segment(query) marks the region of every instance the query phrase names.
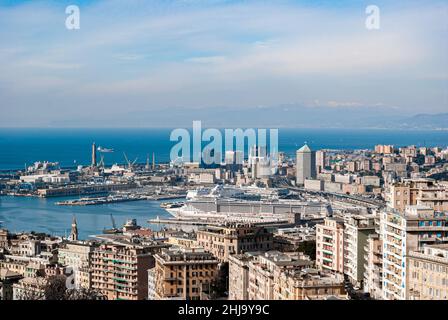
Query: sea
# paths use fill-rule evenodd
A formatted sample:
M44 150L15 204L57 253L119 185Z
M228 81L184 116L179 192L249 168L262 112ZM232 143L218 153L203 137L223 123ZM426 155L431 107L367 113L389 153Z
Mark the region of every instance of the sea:
M168 162L170 157L170 150L178 141L170 141L170 136L172 129L32 129L10 129L0 128L0 170L21 169L32 164L37 161L59 162L62 167L75 167L79 165L89 165L91 160L92 143L95 142L97 147L114 148L114 153L104 153L104 162L108 165L116 163L126 163L125 154L129 160L144 164L149 154L151 162L153 152L156 158L156 162ZM278 138L279 150L291 156L306 142L313 150L324 149L371 149L377 144L391 144L397 146L415 145L420 146L439 146L446 147L448 143L448 131L419 131L359 129L279 129Z
M157 162L168 162L170 158L170 150L178 141L170 141L171 129L146 129L142 128L122 129L95 129L17 128L10 129L2 128L0 132L0 171L21 169L38 161L59 162L62 167L75 167L79 165L89 165L91 160L92 143L105 148L114 148L114 153L103 153L105 164L126 163L125 155L131 162L144 163L149 156L151 162L153 152ZM160 201L141 201L94 206L74 207L57 206L54 202L71 198L46 199L0 196L0 226L14 232L25 231L45 232L54 235L64 236L70 229L72 217L76 216L81 237L85 238L102 232L103 228L111 228L110 214L112 213L118 225L122 225L127 219L135 218L140 225L148 227L147 219L169 217L168 213L160 207ZM291 156L306 142L313 149L335 149L339 150L356 149L372 149L377 144L390 144L398 147L410 145L433 147L438 146L445 148L448 146L448 131L429 131L425 130L407 131L403 130L345 129L279 129L278 138L279 150ZM157 229L161 226L150 226Z

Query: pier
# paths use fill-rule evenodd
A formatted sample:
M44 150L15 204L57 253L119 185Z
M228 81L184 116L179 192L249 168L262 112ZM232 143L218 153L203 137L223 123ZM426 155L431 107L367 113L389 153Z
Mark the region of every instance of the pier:
M84 198L57 202L54 204L62 206L80 206L97 205L117 203L124 202L137 201L150 200L148 201L170 200L181 199L185 197L185 195L157 195L135 194L127 194L125 195L111 195L102 197L88 198Z

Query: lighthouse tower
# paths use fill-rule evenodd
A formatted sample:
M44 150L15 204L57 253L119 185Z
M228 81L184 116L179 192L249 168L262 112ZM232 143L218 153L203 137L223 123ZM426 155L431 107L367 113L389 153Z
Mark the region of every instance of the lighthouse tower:
M92 159L91 164L92 167L96 167L97 163L96 146L95 142L93 142L92 147L92 157L91 155Z

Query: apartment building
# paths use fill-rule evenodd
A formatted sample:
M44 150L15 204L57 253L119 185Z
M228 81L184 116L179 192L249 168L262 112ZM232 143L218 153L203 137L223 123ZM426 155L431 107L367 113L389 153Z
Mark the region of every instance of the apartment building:
M13 287L13 300L45 300L45 287L47 283L46 279L42 277L38 277L34 278L26 277L13 284L12 289Z
M58 263L67 267L71 268L74 276L74 282L75 288L81 288L90 289L92 285L91 281L92 275L90 268L90 264L94 249L97 247L94 243L83 242L79 241L80 242L72 242L66 243L63 247L59 248L58 253Z
M147 298L148 290L148 274L147 270L154 267L154 259L153 255L160 250L162 246L156 242L152 245L144 246L135 245L130 243L116 244L106 243L94 250L91 258L92 280L92 288L100 291L106 296L108 300L142 300Z
M392 210L385 210L380 217L380 233L383 243L383 298L389 300L402 299L406 299L407 285L407 254L411 251L420 249L426 244L431 244L444 242L448 242L448 214L436 212L430 208L418 206L408 206L404 213Z
M365 248L369 235L374 234L375 232L375 221L373 215L350 215L345 219L344 226L344 239L343 243L344 253L344 272L349 278L352 283L361 287L364 277L365 267Z
M218 275L218 268L219 260L214 257L211 253L207 252L202 248L197 248L174 247L164 250L154 256L155 260L155 266L149 273L149 282L150 294L149 299L160 300L170 299L199 300L204 287L208 287L217 281Z
M280 228L275 231L274 236L274 249L282 252L286 252L299 251L300 245L315 245L316 236L316 232L314 227L309 226L307 224L289 228Z
M249 262L256 256L262 254L261 252L248 252L241 254L231 255L229 258L229 300L248 300L249 294L248 290L249 288Z
M375 153L384 154L391 154L395 152L394 146L390 145L376 145L374 151L375 149Z
M343 219L330 217L332 218L325 218L324 223L316 225L316 265L319 270L332 271L343 273L344 269L343 243L344 239L344 223Z
M448 189L445 185L437 184L435 180L426 178L422 178L418 179L407 179L400 183L396 183L390 186L386 195L388 202L388 206L403 213L408 205L417 205L426 206L432 208L436 211L448 211Z
M258 255L249 262L248 287L248 300L273 300L277 296L282 289L279 285L278 279L283 271L298 271L307 268L312 267L314 263L307 257L300 253L283 253L276 251L270 251Z
M0 272L4 270L6 271L7 270L18 273L22 276L24 276L28 262L21 261L17 261L6 259L4 260L0 260Z
M377 299L382 299L382 241L378 233L368 235L367 241L365 247L365 256L364 275L363 286L364 292L369 293L372 298Z
M237 254L249 251L267 251L273 249L273 235L265 227L257 226L251 224L231 223L227 223L221 226L207 226L197 231L197 244L210 252L222 262L227 262L230 255Z
M22 275L16 272L11 271L7 269L0 269L0 300L12 300L13 298L13 284L18 282L21 278L22 280Z
M8 230L4 229L0 229L0 249L4 249L8 248L9 244L9 235Z
M438 244L436 245L427 245L422 250L416 251L410 251L407 257L407 272L408 278L406 298L412 300L448 300L448 244Z
M340 274L330 274L322 273L315 269L309 268L298 271L290 271L282 272L277 280L278 284L278 290L275 290L274 300L323 300L331 297L335 297L345 299L346 295L344 287L344 277Z
M234 300L269 300L280 299L286 295L284 292L285 288L283 284L279 281L283 272L297 272L312 267L313 263L308 257L298 252L284 253L277 251L269 251L267 252L247 252L243 254L234 255L229 258L229 299Z

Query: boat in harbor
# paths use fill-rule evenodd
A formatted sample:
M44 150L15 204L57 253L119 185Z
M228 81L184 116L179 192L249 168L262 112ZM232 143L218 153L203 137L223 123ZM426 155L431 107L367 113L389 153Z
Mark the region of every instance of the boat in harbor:
M122 230L118 229L116 226L115 220L112 214L110 214L110 216L112 224L112 228L110 229L103 229L103 234L115 234L122 233Z
M103 153L113 153L114 151L114 149L110 148L104 148L100 146L96 149L100 152Z
M161 202L160 207L166 209L179 208L183 206L184 204L184 202L173 202L175 203L171 202L164 202L166 203L162 203Z

